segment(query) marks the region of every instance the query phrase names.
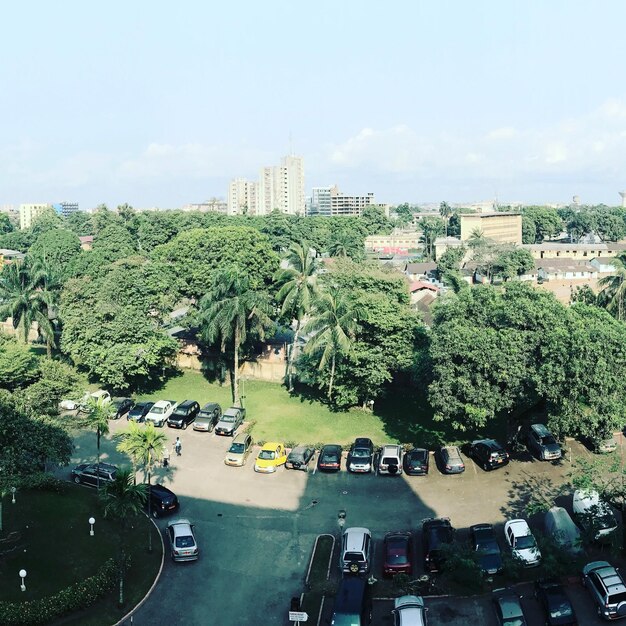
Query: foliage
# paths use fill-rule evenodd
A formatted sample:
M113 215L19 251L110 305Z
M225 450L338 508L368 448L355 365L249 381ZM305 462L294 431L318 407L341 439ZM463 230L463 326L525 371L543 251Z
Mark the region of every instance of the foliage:
M7 213L0 213L0 235L9 233L14 230L13 225L11 222Z
M456 272L461 268L461 264L466 253L466 248L463 246L454 248L450 248L445 251L437 261L437 270L440 276L442 277L451 272Z
M577 302L579 302L590 305L598 305L598 296L589 285L585 284L576 286L571 292L570 299L570 304Z
M442 552L445 556L442 565L442 573L447 581L453 585L461 588L464 593L473 592L481 592L483 579L482 572L477 562L475 553L469 547L456 545L442 545Z
M72 231L62 228L45 232L38 237L29 250L29 254L32 258L40 261L53 272L60 275L66 271L67 266L80 252L80 241L76 235Z
M619 320L623 322L626 318L626 254L622 253L611 261L615 264L616 270L612 275L601 278L598 283L601 290L597 298L597 303L603 306Z
M520 276L535 268L535 263L534 259L529 251L525 249L514 248L501 251L495 258L493 268L493 274L502 278L506 281Z
M37 357L23 344L18 342L13 338L0 333L0 387L11 390L24 386L35 379L38 373L37 368Z
M355 260L360 260L364 258L364 239L360 237L358 232L350 232L346 230L339 230L331 236L327 249L328 254L332 257L349 258Z
M91 219L91 215L82 211L78 211L71 214L65 218L64 226L73 232L78 236L94 236L94 231L93 224Z
M563 227L562 221L556 210L548 207L536 206L530 206L522 208L522 243L527 244L541 243L546 239L551 239L560 233Z
M386 215L384 209L375 205L367 205L363 210L360 218L367 235L384 234L390 234L393 228L393 224Z
M435 252L434 243L437 238L444 234L445 230L445 223L440 217L426 217L419 222L419 227L422 231L421 240L424 244L426 257L430 259L434 259Z

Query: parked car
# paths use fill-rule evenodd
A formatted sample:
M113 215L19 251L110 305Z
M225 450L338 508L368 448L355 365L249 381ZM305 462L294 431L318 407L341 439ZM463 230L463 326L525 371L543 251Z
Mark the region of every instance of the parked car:
M150 511L152 517L157 518L170 514L178 510L180 505L177 496L169 489L163 485L153 484L149 486Z
M86 393L80 401L80 402L76 404L75 409L77 409L79 413L84 413L88 411L90 401L102 402L102 404L107 405L111 402L111 397L108 391L102 390L98 390L91 393Z
M588 590L597 605L597 613L606 620L618 619L626 617L626 585L619 570L606 561L595 561L584 566L582 574L582 583Z
M427 475L429 470L429 461L430 455L428 450L420 448L414 448L404 454L403 461L403 467L405 472L409 475Z
M527 443L529 450L537 456L541 460L555 460L560 459L562 455L562 451L560 446L548 428L543 424L534 424L530 426L527 435Z
M520 597L513 591L501 589L502 590L495 590L492 598L497 621L500 626L529 626L521 605Z
M427 609L421 596L406 595L394 599L394 607L392 614L394 617L394 626L426 626L427 623L426 616Z
M502 554L498 544L493 526L485 523L486 524L477 524L470 527L470 539L471 547L475 554L479 566L484 574L491 576L500 573L503 568Z
M348 471L356 473L367 473L371 472L373 465L374 446L370 438L355 438L355 440L348 453L346 466Z
M339 471L341 468L342 449L340 445L334 444L328 444L323 446L319 454L317 467L321 471Z
M583 552L581 533L567 511L562 507L553 506L547 511L544 517L544 526L546 535L553 538L560 548L574 556Z
M219 404L211 402L204 405L200 410L193 424L193 429L199 431L212 432L222 416L222 410Z
M574 609L562 585L558 581L551 579L538 581L535 584L535 596L541 605L546 615L546 622L547 626L577 626L578 623Z
M134 405L129 411L126 416L128 421L134 421L140 423L144 423L147 414L153 406L155 404L152 402L139 402Z
M223 414L215 427L215 434L225 436L229 436L233 437L236 433L238 429L244 422L246 410L241 407L229 407Z
M178 404L172 412L167 422L168 427L174 428L185 429L187 428L189 424L193 423L200 410L200 407L197 401L190 400L186 400L179 404Z
M367 528L357 527L351 527L344 530L342 537L342 541L340 559L340 567L342 572L350 574L365 574L369 572L371 566L372 544L371 533Z
M592 540L601 541L609 539L611 534L618 528L618 523L614 513L608 504L600 499L599 492L592 490L588 491L582 490L576 490L573 495L573 499L572 506L575 519L579 525Z
M340 582L334 602L334 607L331 620L331 625L338 626L365 626L371 624L372 614L372 608L371 587L365 579L355 576L344 577Z
M401 475L403 470L402 463L402 449L400 445L384 445L380 454L380 458L378 466L378 474L393 475Z
M446 474L454 474L463 473L465 470L465 465L459 449L457 446L445 446L439 449L439 455L442 472Z
M285 465L286 468L291 469L307 471L308 470L308 466L315 453L315 449L307 446L295 446L288 455Z
M483 439L474 441L470 445L469 450L469 454L474 460L478 464L486 471L492 470L499 467L503 467L507 465L509 461L509 456L502 445L492 439Z
M413 546L412 537L410 532L388 532L384 538L384 553L383 576L392 576L399 573L411 575L413 571Z
M127 417L129 412L134 406L134 401L130 398L118 397L114 397L111 402L111 404L115 409L115 413L111 418L117 420L123 417Z
M262 473L275 473L278 467L285 464L287 457L285 447L283 443L273 442L268 442L263 446L259 452L254 467L254 471Z
M250 434L243 432L245 433L239 433L234 439L224 459L225 464L231 466L243 466L252 449L253 442Z
M445 550L445 546L453 543L454 537L454 529L451 524L449 518L436 518L424 520L422 526L422 536L425 570L428 572L434 572L439 571L446 557Z
M194 526L186 519L171 520L167 525L166 532L169 540L172 560L176 562L198 560L199 552L194 532Z
M117 470L116 466L102 462L98 464L79 464L71 471L72 480L77 484L83 484L91 486L95 486L108 482L112 482L115 478Z
M506 522L504 528L505 538L514 556L520 560L525 566L530 567L539 566L541 559L541 555L536 540L531 531L527 523L524 519L515 519Z
M618 444L617 440L613 434L608 437L604 438L590 438L588 441L589 446L594 453L601 454L606 454L614 452L617 448Z
M146 415L145 420L147 424L149 422L158 427L162 427L169 418L176 405L176 402L171 400L162 400L156 402L150 409Z

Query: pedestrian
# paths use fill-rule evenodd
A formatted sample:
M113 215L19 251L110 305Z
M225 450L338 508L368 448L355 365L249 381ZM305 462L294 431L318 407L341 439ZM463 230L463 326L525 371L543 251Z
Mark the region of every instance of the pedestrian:
M168 446L164 446L162 455L163 461L163 467L166 468L169 466L170 453L168 448L166 447Z
M177 455L177 456L181 456L182 444L182 443L179 438L178 436L174 444L174 449Z

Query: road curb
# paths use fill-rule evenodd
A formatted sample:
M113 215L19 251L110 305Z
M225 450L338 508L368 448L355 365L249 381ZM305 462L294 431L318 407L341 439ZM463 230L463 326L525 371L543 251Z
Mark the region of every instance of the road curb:
M151 522L158 532L162 550L161 564L155 580L146 594L135 607L128 612L125 616L112 626L122 626L146 601L151 595L160 579L164 567L165 557L165 548L162 533L153 519L149 517L144 513L150 522Z

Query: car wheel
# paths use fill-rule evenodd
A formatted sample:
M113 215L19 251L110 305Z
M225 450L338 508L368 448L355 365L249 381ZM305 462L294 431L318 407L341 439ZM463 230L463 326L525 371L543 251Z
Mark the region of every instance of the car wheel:
M483 464L483 468L485 472L489 471L489 467L487 463L486 462Z
M74 480L74 483L79 484L81 483L81 481L79 477L77 476L75 476L73 480Z
M187 429L188 425L186 422L184 423L183 424L182 429L185 430Z

